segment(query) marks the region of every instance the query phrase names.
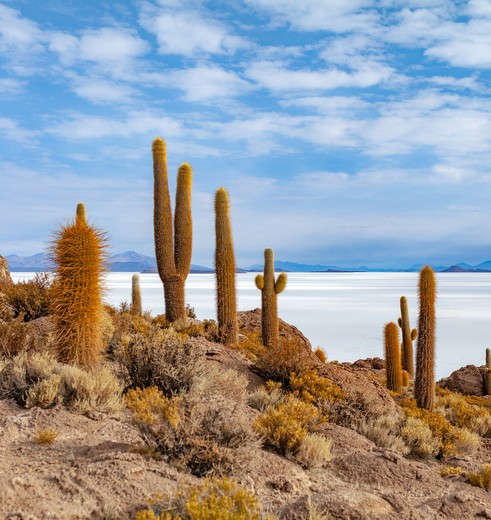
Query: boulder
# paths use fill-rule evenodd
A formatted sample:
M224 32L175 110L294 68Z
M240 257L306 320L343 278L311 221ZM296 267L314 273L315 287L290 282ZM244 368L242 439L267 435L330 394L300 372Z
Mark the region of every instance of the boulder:
M5 286L12 285L13 283L8 266L8 261L4 257L0 255L0 287Z
M475 395L480 396L484 395L484 367L480 368L474 365L468 365L455 371L448 377L440 382L441 387L466 395Z

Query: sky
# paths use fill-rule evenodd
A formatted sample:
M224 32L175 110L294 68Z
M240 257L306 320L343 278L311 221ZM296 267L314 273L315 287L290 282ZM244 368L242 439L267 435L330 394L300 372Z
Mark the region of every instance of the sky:
M177 0L130 1L78 0L2 0L0 6L0 254L30 255L46 250L55 229L74 215L77 202L84 201L91 222L109 234L111 254L132 250L153 256L153 185L151 141L159 135L166 141L172 194L178 165L187 161L193 166L193 264L213 265L214 241L213 193L223 185L229 192L237 264L244 267L262 261L264 248L274 248L276 259L304 263L345 266L404 267L417 263L448 265L462 261L475 264L491 258L491 0L233 0L221 1Z

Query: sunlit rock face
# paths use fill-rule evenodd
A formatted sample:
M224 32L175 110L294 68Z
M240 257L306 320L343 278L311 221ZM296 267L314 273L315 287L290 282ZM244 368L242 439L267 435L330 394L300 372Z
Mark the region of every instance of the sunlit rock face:
M0 288L3 286L12 284L13 283L8 266L8 262L4 257L0 255Z

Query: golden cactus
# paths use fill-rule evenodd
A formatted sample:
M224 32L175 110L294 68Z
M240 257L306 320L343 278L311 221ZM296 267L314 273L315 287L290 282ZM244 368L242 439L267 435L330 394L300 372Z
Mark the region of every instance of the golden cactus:
M264 254L264 275L258 274L255 279L256 287L261 291L262 299L262 341L265 346L271 346L277 343L279 336L279 326L277 304L277 295L285 289L287 281L287 274L281 273L275 282L274 257L274 253L272 249L265 249Z
M170 322L186 319L184 285L190 269L192 250L192 223L191 208L192 170L189 164L185 163L178 169L174 223L174 232L173 234L172 212L168 182L166 150L165 142L160 137L155 139L152 146L154 181L154 230L156 257L159 275L164 285L166 319Z
M432 410L435 404L435 376L434 372L435 360L435 338L436 316L435 306L436 298L436 282L433 270L429 266L425 266L420 272L419 283L419 305L418 336L416 358L416 370L414 391L418 407L423 408L428 410Z
M215 197L215 235L216 239L215 260L215 265L217 289L217 315L220 341L225 344L232 344L236 343L238 326L237 321L235 275L236 271L235 258L230 219L230 205L228 192L223 187L217 190Z
M385 325L384 333L385 351L386 368L387 388L390 390L399 394L402 393L402 387L403 377L401 363L401 357L399 345L398 327L393 321Z
M98 364L102 350L102 320L103 310L102 301L103 287L102 278L106 256L106 239L103 232L87 224L85 206L79 202L74 221L56 231L50 249L51 257L55 266L52 293L52 311L55 321L55 347L58 359L63 362L85 367L92 367Z
M138 316L142 314L142 302L141 297L140 278L139 274L134 274L132 277L132 298L131 313Z

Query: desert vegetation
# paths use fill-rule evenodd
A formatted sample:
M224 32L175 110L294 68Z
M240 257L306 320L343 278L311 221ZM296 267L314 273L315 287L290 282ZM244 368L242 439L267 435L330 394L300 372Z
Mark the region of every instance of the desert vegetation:
M362 489L363 473L370 465L397 462L400 472L406 471L404 485L420 475L441 480L438 494L448 486L442 479L456 479L456 484L477 489L468 493L485 493L490 489L490 467L476 455L491 439L491 402L485 396L467 396L441 388L434 381L436 278L429 266L420 271L418 332L410 329L406 297L401 297L402 346L395 321L384 326L385 371L329 362L323 350L314 350L300 332L290 329L278 318L277 295L286 288L286 274L275 277L272 249L265 249L264 275L257 275L256 286L262 291L262 310L258 321L252 323L253 311L237 313L229 195L223 187L215 192L217 320L198 321L185 301L184 284L190 267L192 243L191 209L191 168L186 162L178 170L174 225L172 223L164 140L159 138L153 142L155 196L154 228L159 274L164 285L165 315L153 316L145 309L137 274L132 279L131 305L123 302L118 309L104 304L105 233L88 224L84 204L78 204L74 220L59 229L50 246L54 265L53 274L39 274L33 280L0 287L0 399L39 418L69 415L72 421L93 420L103 425L120 422L129 440L99 445L97 458L106 456L104 450L117 444L119 457L110 461L115 466L132 460L134 481L149 468L167 485L163 491L140 487L119 495L112 507L99 500L96 510L87 511L77 504L79 517L109 517L164 520L311 518L397 518L413 506L370 499L379 505L370 511L367 496L370 476ZM34 424L28 434L39 450L60 450L71 443L66 434L47 422ZM366 496L364 505L349 506L350 482L341 481L350 467L354 495ZM9 514L19 505L6 482L2 513ZM461 501L452 514L474 511L472 502ZM336 493L348 485L347 494L336 500ZM80 457L92 453L70 446ZM103 485L103 475L96 472L91 476ZM417 336L415 371L412 344ZM391 467L387 487L398 471ZM305 503L298 502L300 495L308 498ZM7 431L7 418L0 427ZM487 382L491 361L487 363ZM70 493L77 494L74 483Z

